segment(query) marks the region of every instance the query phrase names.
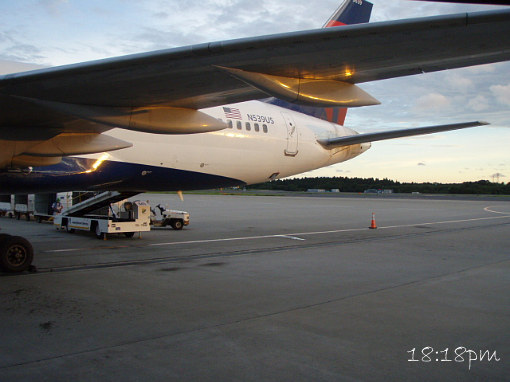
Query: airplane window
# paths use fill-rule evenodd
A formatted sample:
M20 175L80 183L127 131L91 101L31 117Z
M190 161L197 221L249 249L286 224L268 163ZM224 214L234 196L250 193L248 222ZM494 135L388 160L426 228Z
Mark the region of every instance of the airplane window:
M264 133L267 133L268 132L268 128L266 124L263 124L263 129Z
M260 124L256 123L254 125L254 130L257 132L259 132L259 125Z
M229 128L233 128L233 125L232 120L227 120L228 129Z
M241 130L242 128L242 122L241 121L237 121L237 129Z
M246 122L245 126L247 131L250 131L251 130L251 126L249 122Z

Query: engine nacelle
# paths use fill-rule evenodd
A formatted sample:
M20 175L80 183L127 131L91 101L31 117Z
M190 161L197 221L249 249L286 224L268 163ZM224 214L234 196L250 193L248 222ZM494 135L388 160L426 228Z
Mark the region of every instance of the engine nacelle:
M226 123L199 111L194 109L169 107L163 106L155 106L134 108L124 107L109 107L63 103L23 97L17 97L25 100L62 113L108 126L143 132L159 134L186 134L203 133L221 130L227 127Z

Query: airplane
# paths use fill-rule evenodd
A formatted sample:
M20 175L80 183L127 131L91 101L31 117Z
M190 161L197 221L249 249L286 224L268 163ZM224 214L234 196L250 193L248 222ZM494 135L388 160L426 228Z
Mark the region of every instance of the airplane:
M5 194L83 190L109 190L135 192L204 189L251 184L286 177L351 159L368 150L372 141L433 133L483 125L480 121L361 134L343 125L344 108L374 105L380 102L361 89L358 83L501 61L510 60L510 11L503 10L411 19L367 24L372 4L364 0L345 0L326 25L348 24L352 25L209 43L0 76L0 192ZM2 234L0 238L0 266L6 271L17 272L30 268L34 251L26 239ZM342 22L342 17L360 15L361 25L349 20Z

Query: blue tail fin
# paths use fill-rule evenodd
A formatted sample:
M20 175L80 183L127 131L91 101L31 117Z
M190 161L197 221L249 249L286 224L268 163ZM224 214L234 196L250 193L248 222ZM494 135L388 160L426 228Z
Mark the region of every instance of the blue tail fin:
M373 4L364 0L345 0L330 18L323 27L324 28L364 23L369 22ZM294 104L274 98L269 98L267 102L275 105L306 114L331 122L338 124L343 125L346 118L347 108L333 107L325 108L305 106Z
M361 0L348 0L341 5L324 25L323 28L346 25L365 23L369 22L373 4L367 1Z

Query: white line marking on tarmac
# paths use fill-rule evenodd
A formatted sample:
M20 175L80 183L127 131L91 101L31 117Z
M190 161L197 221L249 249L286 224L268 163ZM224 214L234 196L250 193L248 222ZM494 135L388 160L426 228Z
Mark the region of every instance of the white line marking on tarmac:
M46 252L65 252L76 251L84 248L71 248L69 249L65 249L51 250L43 251Z
M419 225L433 225L438 224L457 223L475 221L488 220L501 219L506 218L510 218L510 215L504 215L506 216L490 217L478 218L464 219L456 220L442 221L434 222L420 223L405 225L396 225L392 226L378 227L381 229L390 228L394 228L407 227Z
M276 237L288 238L288 239L304 241L307 240L299 237L287 235L276 235Z
M215 239L209 239L185 241L174 242L156 243L149 244L146 246L165 246L185 244L194 244L220 242L233 241L252 240L274 238L286 238L294 240L306 240L306 239L299 237L332 233L353 232L365 231L370 229L368 227L362 228L343 229L323 231L305 232L256 236L239 237ZM464 219L430 222L385 226L381 226L377 229L405 228L420 225L433 225L440 224L457 223L477 221L503 219L510 218L510 213L502 216L496 216L477 218ZM43 252L68 252L82 250L88 248L72 248L70 249L66 249L48 250ZM501 213L499 212L486 210L489 212Z
M475 221L484 220L492 220L497 219L510 218L510 215L504 215L506 216L490 217L476 218L456 220L438 221L434 222L416 223L399 225L387 226L381 226L377 229L402 228L411 227L419 225L431 225L440 224L455 223ZM319 234L334 233L356 231L362 231L370 229L369 228L347 229L338 230L322 231L310 232L290 233L286 235L293 236L299 236Z
M272 238L280 236L281 235L264 235L263 236L259 236L237 237L232 238L214 239L195 240L189 241L173 242L159 243L154 243L148 245L150 246L160 246L169 245L184 244L207 243L214 242L233 241L244 240L257 239Z
M493 213L506 215L510 214L510 212L505 212L495 211L490 208L494 208L491 206L489 206L484 208L484 211Z

